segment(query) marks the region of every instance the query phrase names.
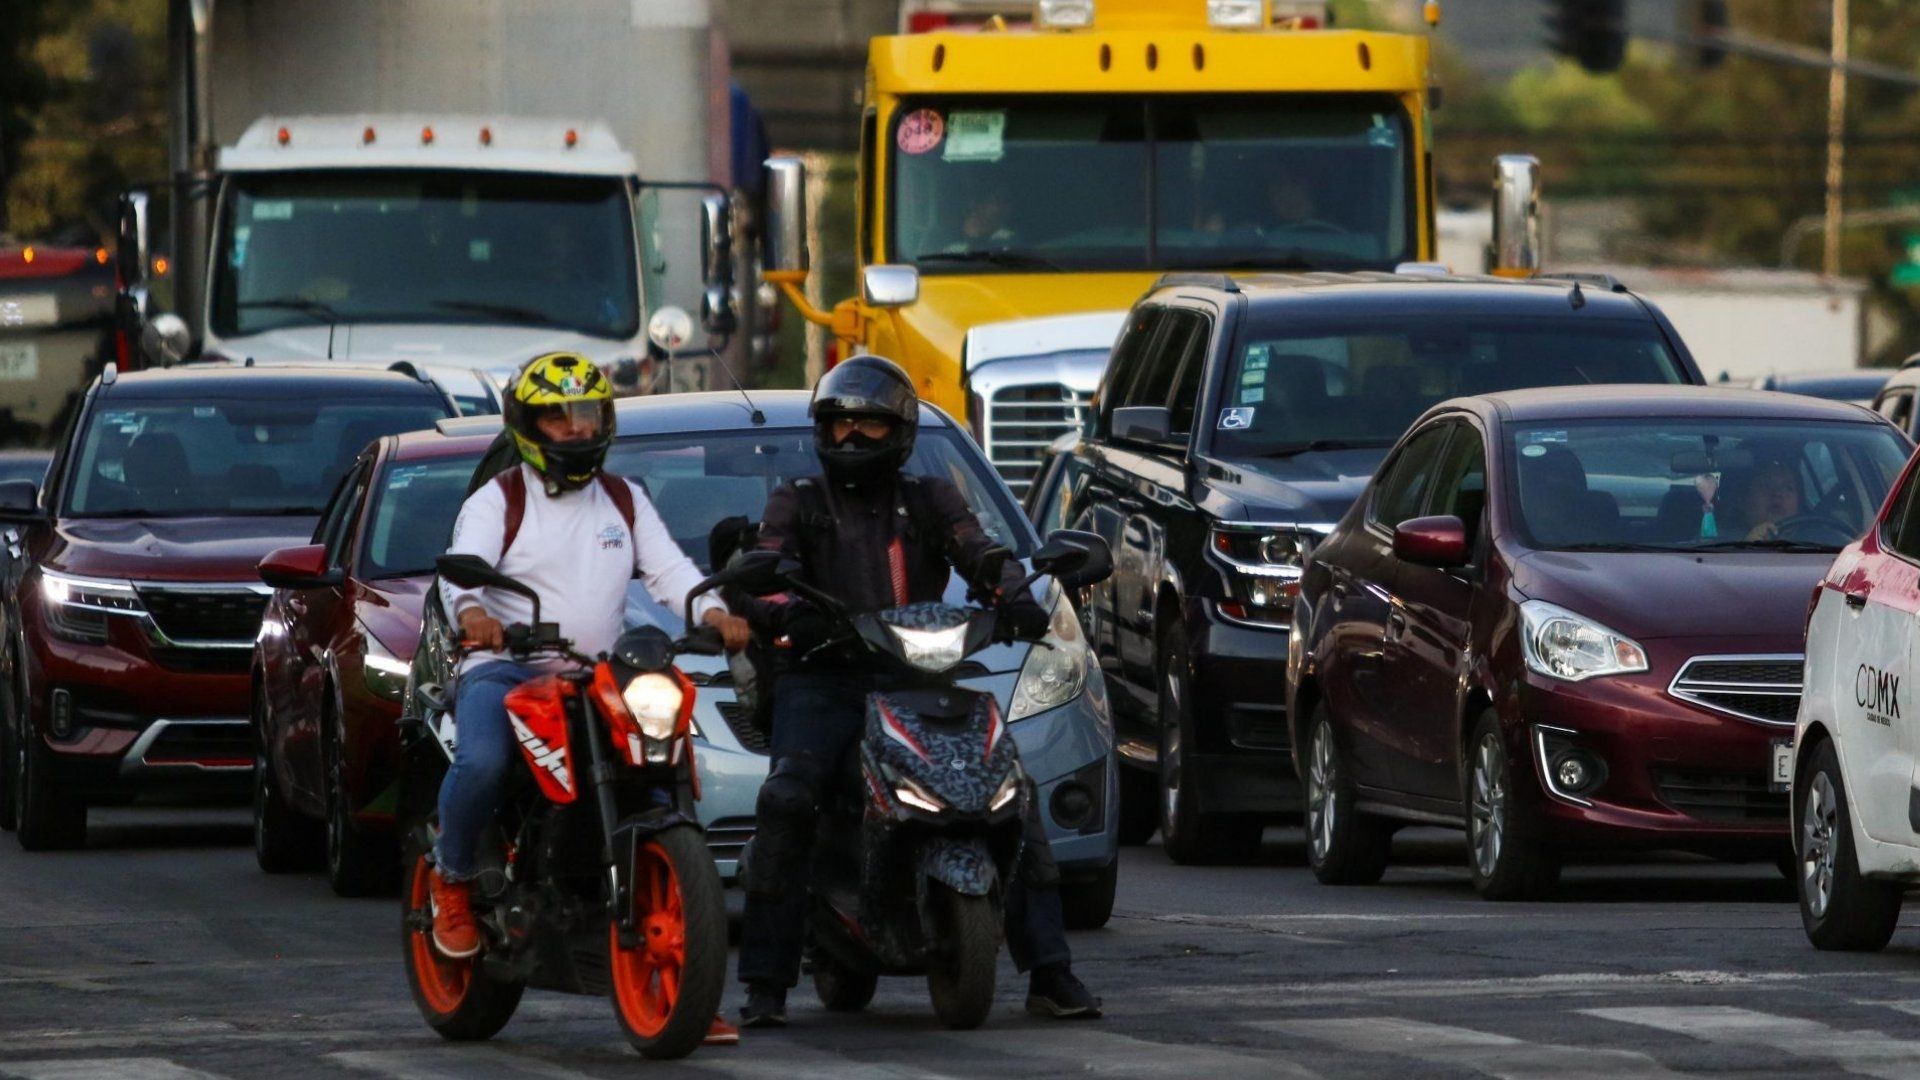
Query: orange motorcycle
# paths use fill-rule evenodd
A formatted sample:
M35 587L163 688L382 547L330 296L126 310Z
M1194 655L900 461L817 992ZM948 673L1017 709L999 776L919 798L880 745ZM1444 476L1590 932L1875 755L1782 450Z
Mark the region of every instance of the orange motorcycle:
M680 1058L699 1046L715 1021L726 975L727 925L722 886L693 806L700 795L690 723L696 690L672 662L679 652L719 653L718 635L701 626L676 642L655 626L629 630L605 656L584 656L541 619L534 591L472 556L441 556L439 576L463 588L492 587L530 597L534 605L533 624L507 627L507 651L518 660L560 657L572 667L534 679L510 692L505 704L526 768L516 770L483 845L472 901L484 948L469 960L447 960L433 945L429 882L435 797L452 755L451 696L441 686L421 685L408 695L402 799L407 849L403 920L405 963L414 1000L430 1027L451 1040L486 1039L505 1026L527 986L608 997L629 1043L646 1058ZM693 597L733 580L758 561L749 558L706 580L688 599L689 627Z

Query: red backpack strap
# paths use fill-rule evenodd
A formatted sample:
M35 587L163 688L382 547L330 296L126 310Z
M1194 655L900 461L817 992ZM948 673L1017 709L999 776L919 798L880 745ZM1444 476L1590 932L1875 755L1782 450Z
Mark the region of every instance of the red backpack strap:
M501 553L503 559L516 538L525 516L527 493L525 477L518 463L500 474L496 479L502 490L505 501L504 526Z
M596 475L602 488L620 511L629 530L630 537L634 534L636 519L636 508L632 487L624 478L614 476L602 471Z

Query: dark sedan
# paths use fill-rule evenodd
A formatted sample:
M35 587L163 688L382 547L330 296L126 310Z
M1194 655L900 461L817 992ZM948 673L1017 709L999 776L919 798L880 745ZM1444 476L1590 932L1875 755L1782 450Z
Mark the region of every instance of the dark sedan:
M448 438L429 432L414 436L380 438L363 451L334 493L309 544L276 550L260 563L261 577L274 588L253 650L251 718L255 733L254 828L257 861L268 872L304 869L323 852L330 885L343 897L380 893L394 885L398 863L392 828L392 787L399 750L397 721L419 632L423 599L476 465L491 439L485 435Z
M1310 865L1326 883L1377 881L1384 870L1394 828L1413 821L1466 827L1474 884L1489 899L1540 896L1557 882L1562 849L1578 846L1682 848L1743 858L1787 854L1787 802L1780 778L1798 707L1807 598L1833 556L1866 526L1907 457L1911 444L1887 423L1855 407L1775 394L1690 388L1588 387L1517 392L1454 400L1428 411L1401 441L1360 500L1311 556L1296 606L1289 662L1290 714L1305 719L1295 759L1304 780Z

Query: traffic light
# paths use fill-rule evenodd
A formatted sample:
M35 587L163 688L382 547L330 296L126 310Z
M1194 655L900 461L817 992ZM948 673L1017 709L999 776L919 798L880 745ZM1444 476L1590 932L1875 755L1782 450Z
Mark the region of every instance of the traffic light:
M1707 39L1697 46L1696 63L1702 69L1716 69L1727 57L1727 49L1713 41L1729 27L1729 15L1726 0L1699 0L1694 12L1694 33L1697 38Z
M1575 60L1586 70L1598 73L1615 71L1622 65L1626 49L1626 0L1549 0L1550 11L1545 20L1550 33L1550 47L1557 53Z

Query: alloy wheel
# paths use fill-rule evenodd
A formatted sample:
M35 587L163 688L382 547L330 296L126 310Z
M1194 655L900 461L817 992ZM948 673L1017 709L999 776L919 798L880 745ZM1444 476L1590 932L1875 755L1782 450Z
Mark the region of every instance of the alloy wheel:
M1337 811L1334 787L1336 780L1336 765L1332 748L1333 736L1330 724L1323 720L1315 729L1310 756L1306 790L1308 823L1313 858L1317 861L1325 860L1332 847Z
M1476 867L1483 877L1491 877L1497 870L1504 846L1506 796L1504 754L1496 735L1488 734L1477 748L1472 779L1471 815L1470 819L1471 841Z
M1801 887L1810 912L1816 919L1824 917L1832 900L1836 859L1836 836L1838 825L1837 797L1827 772L1815 772L1808 789L1802 825L1800 863Z

